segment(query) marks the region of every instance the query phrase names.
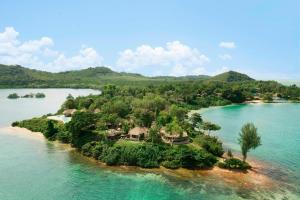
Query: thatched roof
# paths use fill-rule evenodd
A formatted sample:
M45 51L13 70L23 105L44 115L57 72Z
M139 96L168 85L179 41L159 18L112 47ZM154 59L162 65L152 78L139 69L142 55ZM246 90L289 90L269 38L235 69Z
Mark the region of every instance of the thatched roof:
M137 135L147 134L148 132L148 128L144 127L135 127L132 129L130 129L128 134L130 135L134 135L139 136Z
M160 133L164 136L162 137L171 138L180 138L180 133L172 133L174 134L167 133L165 129L163 127L160 131ZM188 137L188 135L186 131L183 132L181 137L183 138Z
M62 113L66 116L70 116L74 114L77 110L75 109L68 109L66 110Z
M118 135L120 135L124 132L122 130L110 129L108 130L107 131L107 136L111 136L112 137Z

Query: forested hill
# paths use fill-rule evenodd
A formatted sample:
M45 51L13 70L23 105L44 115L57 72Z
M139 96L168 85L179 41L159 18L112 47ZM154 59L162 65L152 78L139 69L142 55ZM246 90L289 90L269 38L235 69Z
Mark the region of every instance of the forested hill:
M192 82L203 81L232 82L251 81L255 80L246 75L232 71L227 72L211 77L205 75L176 77L168 76L147 77L139 74L120 72L116 72L106 67L97 67L74 71L70 71L55 73L48 72L31 69L16 65L0 65L0 88L100 88L107 84L134 86L155 85L165 83L173 83Z
M140 86L152 84L152 85L159 84L167 82L184 82L196 80L204 80L209 78L209 76L202 75L196 76L192 76L174 77L170 76L148 77L133 73L115 72L108 68L104 67L97 67L74 71L70 71L55 73L48 72L31 69L27 68L17 65L4 65L0 64L0 88L98 88L104 85L109 84L121 85L136 86Z
M255 80L253 79L247 75L245 74L240 73L233 71L229 71L224 73L223 73L210 78L210 80L216 81L227 82L232 82L247 81L251 81Z

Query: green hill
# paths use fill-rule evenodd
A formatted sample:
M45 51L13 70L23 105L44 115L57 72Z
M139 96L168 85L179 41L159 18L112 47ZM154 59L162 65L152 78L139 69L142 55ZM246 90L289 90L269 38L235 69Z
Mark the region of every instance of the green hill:
M195 76L172 77L170 76L148 77L133 73L115 72L108 68L104 67L97 67L74 71L70 71L55 73L48 72L30 69L17 65L0 65L0 88L99 88L105 84L128 85L137 86L148 85L152 84L152 85L171 82L182 82L195 81L208 79L210 77L205 75Z
M212 77L208 80L213 81L230 82L235 82L247 81L251 81L255 80L253 79L247 75L245 74L240 73L233 71L230 71L223 73Z

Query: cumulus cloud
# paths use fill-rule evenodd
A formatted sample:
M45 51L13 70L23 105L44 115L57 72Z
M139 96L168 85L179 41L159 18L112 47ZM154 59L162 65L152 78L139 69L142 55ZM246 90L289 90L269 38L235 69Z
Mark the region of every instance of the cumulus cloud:
M28 67L50 71L59 71L79 69L94 66L101 65L103 59L93 48L87 47L82 47L77 54L72 56L68 57L62 52L53 49L54 42L51 38L47 37L42 37L39 39L31 40L22 42L18 40L19 33L12 27L6 27L4 32L0 33L0 63L5 64L16 65L14 64L22 65Z
M233 57L229 54L222 54L218 56L220 57L219 58L223 60L231 60L232 58Z
M223 48L232 49L236 48L236 46L234 42L226 42L222 41L224 42L220 42L219 47Z
M164 71L168 73L159 75L173 75L178 76L195 74L195 73L199 74L205 71L203 65L209 62L209 58L205 55L201 53L198 49L190 47L178 41L175 41L166 43L165 47L153 47L149 45L142 45L138 47L134 50L130 49L127 49L121 52L117 61L116 65L120 70L129 71L137 71L151 69L152 72L156 73L160 71Z
M55 71L68 70L81 69L90 66L96 66L101 64L102 58L93 48L82 48L77 55L70 57L66 57L63 53L59 54L57 58L51 62L47 64L47 68L51 68Z

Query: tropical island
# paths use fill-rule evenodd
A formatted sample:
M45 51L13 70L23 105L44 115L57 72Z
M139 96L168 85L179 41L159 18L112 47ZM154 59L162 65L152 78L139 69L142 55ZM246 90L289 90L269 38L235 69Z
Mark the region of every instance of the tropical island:
M133 86L122 86L113 84L103 85L101 94L74 98L70 94L55 116L62 116L70 118L69 122L47 115L40 117L13 123L12 126L23 127L35 132L40 132L50 140L58 140L64 143L69 143L84 155L95 159L110 165L122 165L137 166L145 168L153 168L161 166L172 169L181 168L195 169L202 168L209 168L216 165L223 168L244 170L252 168L246 161L248 151L257 147L261 144L256 127L250 123L244 125L241 131L239 141L242 150L243 160L234 158L230 150L224 154L222 142L210 132L220 129L218 125L203 120L198 112L193 113L189 111L211 106L220 106L238 103L250 102L258 99L263 101L265 96L270 97L267 102L271 102L276 98L286 101L298 102L300 95L300 89L295 86L285 86L274 81L257 81L243 74L235 72L228 72L203 81L193 79L170 82L166 81L162 84L153 84Z
M16 93L9 94L7 97L8 99L12 99L25 98L44 98L47 96L43 93L37 92L39 93L33 94L35 93L24 94L26 95L21 96Z

